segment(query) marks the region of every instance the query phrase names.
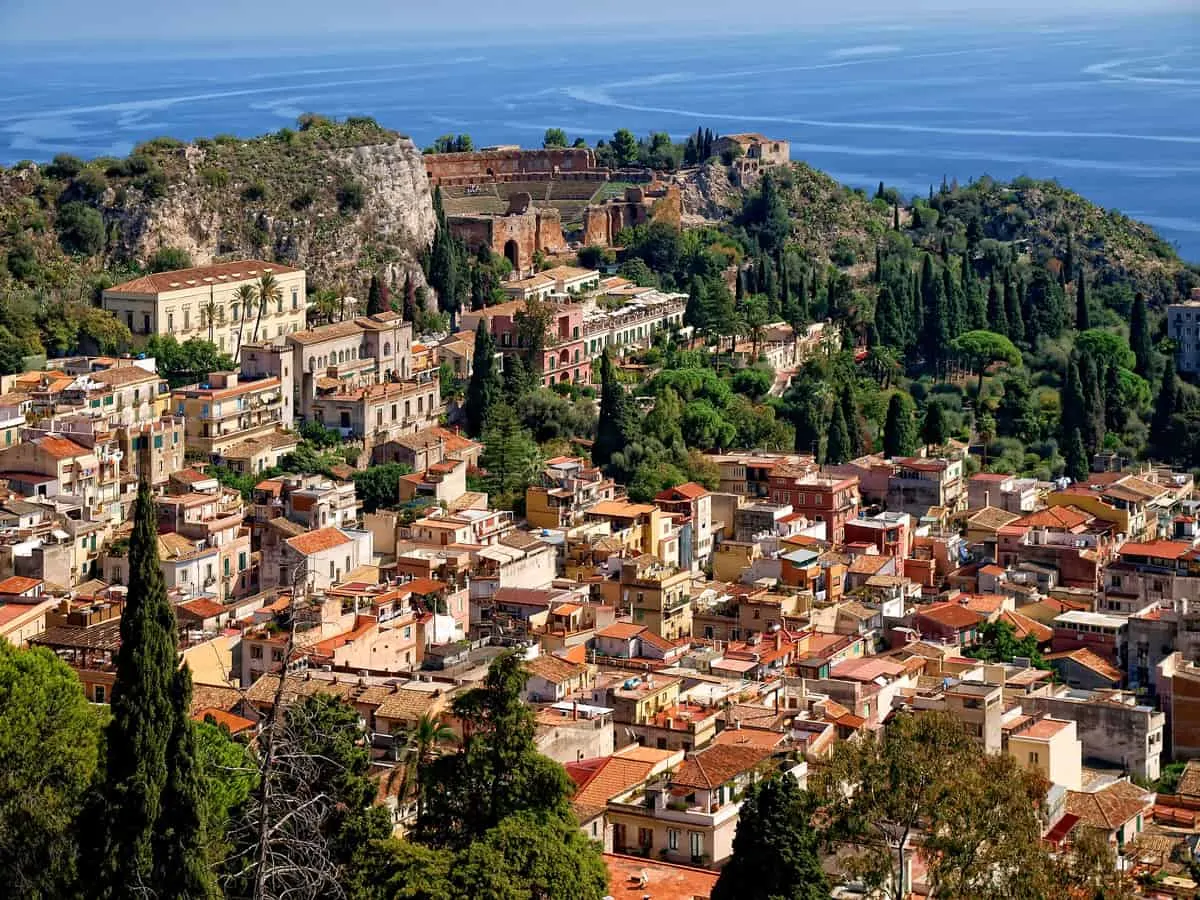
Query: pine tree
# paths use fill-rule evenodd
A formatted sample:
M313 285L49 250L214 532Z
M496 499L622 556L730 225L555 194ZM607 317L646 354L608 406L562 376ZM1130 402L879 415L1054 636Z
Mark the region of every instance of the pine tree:
M208 859L203 811L205 802L204 789L197 752L195 725L191 720L192 680L189 668L185 665L176 670L172 679L173 724L168 754L169 777L162 798L162 811L156 827L157 846L155 856L158 883L165 886L159 896L167 900L200 900L219 897Z
M495 497L498 508L509 508L524 497L525 491L535 474L538 449L528 429L523 427L512 405L500 403L493 408L482 436L484 450L480 458L480 466L487 472L486 483L488 492Z
M835 465L844 463L854 458L852 451L851 438L842 403L836 402L833 407L832 417L829 425L823 463Z
M481 317L476 329L471 375L467 388L463 409L467 422L467 431L472 437L481 434L496 404L502 402L503 386L501 375L497 369L495 357L495 342L486 325L485 320Z
M103 815L107 846L96 862L101 868L93 886L97 896L115 898L128 896L133 886L142 886L159 896L167 887L157 882L156 841L170 774L168 757L177 716L171 689L178 663L178 639L174 611L169 603L158 557L157 517L149 482L141 481L134 506L133 526L128 549L129 583L120 623L120 645L111 700L111 718L107 730L105 774L103 793Z
M509 405L514 405L531 390L537 387L522 358L519 354L514 354L505 358L503 376L504 399Z
M926 412L921 429L921 439L927 447L939 447L945 444L948 437L948 424L945 418L945 411L941 404L935 401L930 401L927 405Z
M1082 436L1079 428L1072 428L1066 435L1063 451L1064 459L1066 464L1065 474L1077 482L1085 481L1090 470L1088 459Z
M1008 326L1008 336L1015 343L1024 342L1026 338L1026 332L1020 299L1020 291L1007 274L1004 280L1004 306L1006 319Z
M1152 364L1152 347L1145 296L1139 291L1135 296L1132 309L1130 323L1130 346L1135 356L1135 372L1143 378L1149 378Z
M995 270L991 275L987 297L987 310L986 314L988 330L1011 337L1006 313L1001 292L997 284Z
M917 449L919 441L915 416L915 408L910 396L902 391L894 392L889 401L883 434L883 452L886 457L891 458L911 456Z
M1080 364L1080 386L1083 397L1083 422L1081 430L1085 446L1090 454L1097 452L1102 446L1105 430L1105 409L1100 375L1095 362L1091 356L1084 354Z
M1086 293L1086 277L1084 271L1080 269L1076 281L1076 299L1075 326L1078 331L1082 332L1091 328L1090 315Z
M596 436L592 449L592 461L596 466L607 467L616 453L624 451L637 435L639 424L627 393L619 381L607 348L602 355L600 364L601 384L601 396Z

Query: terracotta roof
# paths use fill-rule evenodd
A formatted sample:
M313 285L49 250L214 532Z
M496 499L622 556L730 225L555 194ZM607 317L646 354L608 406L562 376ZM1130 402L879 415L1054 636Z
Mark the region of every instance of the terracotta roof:
M443 705L442 696L431 691L400 688L384 700L375 711L377 717L396 719L416 719Z
M43 583L41 579L32 578L20 576L11 576L0 582L0 594L6 594L17 595L22 594L35 588Z
M605 853L603 859L608 869L611 893L615 897L634 896L640 898L648 894L646 889L634 886L640 883L644 873L655 900L704 900L710 897L719 876L715 871L651 860L647 858Z
M597 637L611 638L623 640L627 640L640 635L647 630L646 626L623 622L615 622L595 633Z
M556 657L543 654L536 657L525 664L526 668L531 675L539 677L552 684L562 684L580 676L586 672L586 668Z
M225 608L220 603L204 598L200 598L180 604L177 608L191 617L202 620L217 616L225 612Z
M597 503L586 510L587 515L608 516L620 518L632 518L658 511L656 507L650 504L639 504L621 500L609 500Z
M193 713L191 718L197 722L202 722L211 717L217 725L226 727L231 735L246 731L254 728L256 723L252 720L234 714L219 708L205 708Z
M235 707L242 699L241 691L231 686L197 683L193 687L191 709L193 715L204 709L215 709L229 710Z
M326 527L287 539L287 543L298 552L304 555L309 555L321 552L350 542L351 538L335 527Z
M33 441L40 450L57 459L71 458L90 454L92 451L68 439L53 435L49 435Z
M1063 720L1046 717L1038 720L1028 727L1014 734L1013 737L1025 738L1037 740L1049 740L1073 723Z
M258 279L267 272L277 275L302 271L285 265L250 259L234 262L221 263L145 275L107 289L105 293L155 294L215 283L225 284Z
M982 528L993 529L1013 523L1021 517L1004 509L988 506L980 509L970 515L967 520L968 524Z
M1013 628L1014 636L1019 640L1031 635L1038 644L1043 644L1051 640L1053 636L1053 629L1019 612L1002 611L997 621L1008 623Z
M978 625L981 620L981 615L959 604L951 602L946 602L919 609L917 615L943 626L955 629L960 629Z
M892 557L879 554L864 554L856 557L851 563L848 569L849 574L856 574L875 575L892 561Z
M672 785L708 789L716 788L744 772L748 771L770 756L770 751L755 746L736 746L714 745L688 758L671 779Z
M646 780L654 769L654 762L612 756L599 761L581 783L572 799L572 806L581 820L593 817L603 811L609 801Z
M1119 828L1139 814L1153 807L1154 793L1146 791L1123 779L1093 793L1067 791L1066 811L1077 816L1084 825L1112 832Z
M775 750L787 737L784 733L769 729L741 727L743 728L727 728L718 734L713 742L713 746L752 747L770 752Z
M200 471L192 467L187 467L171 473L170 478L185 484L193 484L204 481L212 480L216 480L214 476ZM263 482L255 487L259 487L267 482Z
M289 538L293 538L305 534L306 530L303 526L288 519L281 517L276 517L267 521L266 526L281 533Z
M1068 659L1102 676L1115 683L1119 683L1123 677L1122 672L1101 656L1085 647L1073 650L1047 654L1045 658L1049 661L1061 659Z
M288 341L303 345L339 339L359 334L365 329L356 321L347 321L334 323L303 331L293 333L287 336Z
M1013 521L1009 524L1018 527L1043 527L1060 528L1069 530L1084 525L1094 517L1074 506L1052 506L1029 514Z
M1120 547L1118 553L1122 556L1140 556L1173 560L1182 557L1193 549L1192 544L1182 541L1156 540L1144 543L1128 541Z
M677 499L681 497L685 499L694 500L709 494L709 491L704 486L694 482L689 482L672 488L665 489L656 495L655 499L660 500L668 500Z
M1185 768L1178 781L1177 792L1180 796L1191 797L1200 797L1200 760L1193 759L1186 763Z

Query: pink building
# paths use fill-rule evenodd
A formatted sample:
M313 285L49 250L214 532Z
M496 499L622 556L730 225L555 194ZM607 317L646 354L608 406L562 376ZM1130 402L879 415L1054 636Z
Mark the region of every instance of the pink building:
M550 302L545 304L552 314L547 330L542 368L543 383L547 388L558 382L591 383L591 363L583 337L583 308L580 304ZM524 350L524 342L518 332L518 321L526 306L525 301L517 300L462 314L462 330L474 331L481 319L485 321L499 348L506 355Z

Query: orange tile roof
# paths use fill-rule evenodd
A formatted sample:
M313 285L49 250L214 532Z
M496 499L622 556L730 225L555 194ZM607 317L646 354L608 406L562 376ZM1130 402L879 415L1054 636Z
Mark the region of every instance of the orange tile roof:
M1119 556L1141 556L1164 559L1178 559L1192 550L1193 546L1189 543L1181 541L1157 540L1145 543L1128 541L1119 548Z
M623 622L615 622L596 633L596 637L612 638L626 640L640 635L646 630L646 626Z
M43 583L41 579L32 578L20 576L11 576L0 582L0 594L22 594L37 587Z
M277 275L302 271L288 266L253 259L234 262L221 263L145 275L107 289L105 293L157 294L212 283L233 284L252 279L257 280L267 272Z
M90 454L92 451L68 439L53 435L48 435L34 441L40 450L57 459L63 459Z
M554 656L540 655L524 664L531 675L539 677L552 684L563 684L584 674L585 668L563 659Z
M1066 728L1072 723L1066 721L1047 717L1037 721L1032 725L1013 735L1014 737L1038 740L1049 740Z
M231 735L246 731L255 727L255 721L234 714L219 708L209 707L197 711L191 718L197 722L202 722L211 717L217 725L226 727Z
M610 800L647 780L654 768L654 763L645 761L620 757L608 757L592 770L580 784L572 800L572 805L578 813L599 813Z
M1069 659L1115 683L1119 683L1123 677L1122 672L1096 653L1086 648L1080 648L1073 650L1047 654L1045 658L1049 661L1060 659Z
M1114 831L1139 814L1153 807L1154 794L1123 780L1114 783L1095 793L1067 791L1066 812L1077 816L1084 825L1102 829L1106 832Z
M1021 613L1009 611L1005 611L1000 614L998 621L1004 622L1010 625L1013 629L1015 637L1019 640L1031 635L1039 645L1051 640L1053 636L1053 629Z
M770 756L770 751L756 746L737 746L713 745L687 759L671 779L672 785L707 789L716 788L742 773L750 770Z
M936 623L950 628L959 629L979 624L981 620L981 615L964 606L951 602L946 602L926 607L917 611L918 616L928 619Z
M310 555L348 543L352 540L335 527L327 527L287 539L288 545L303 555Z
M1072 529L1083 525L1094 517L1073 506L1054 506L1033 512L1010 523L1011 527L1048 527L1068 529Z
M773 751L786 739L786 734L768 729L741 727L743 728L725 728L713 741L714 745L741 747L753 747L764 750Z
M694 500L709 494L709 490L702 485L695 482L687 482L687 483L671 488L666 489L656 495L655 499L665 500L676 499L675 495L681 495L684 499Z
M222 613L226 610L220 603L204 598L200 598L181 604L179 608L199 619L205 619L214 617Z

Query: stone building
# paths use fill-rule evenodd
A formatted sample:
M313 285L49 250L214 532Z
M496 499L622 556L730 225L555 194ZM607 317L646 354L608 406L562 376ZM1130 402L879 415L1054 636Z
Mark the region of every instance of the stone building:
M664 222L679 227L682 216L682 194L677 184L653 182L644 186L634 186L627 188L623 197L587 206L584 212L583 239L584 245L614 246L618 234L624 229L653 222Z
M497 215L484 213L450 216L448 220L451 231L473 254L482 246L487 246L492 252L507 258L518 276L533 274L534 254L540 252L546 254L566 251L568 247L563 233L561 213L558 209L550 207L535 207L530 193L520 192L511 195L506 212Z

